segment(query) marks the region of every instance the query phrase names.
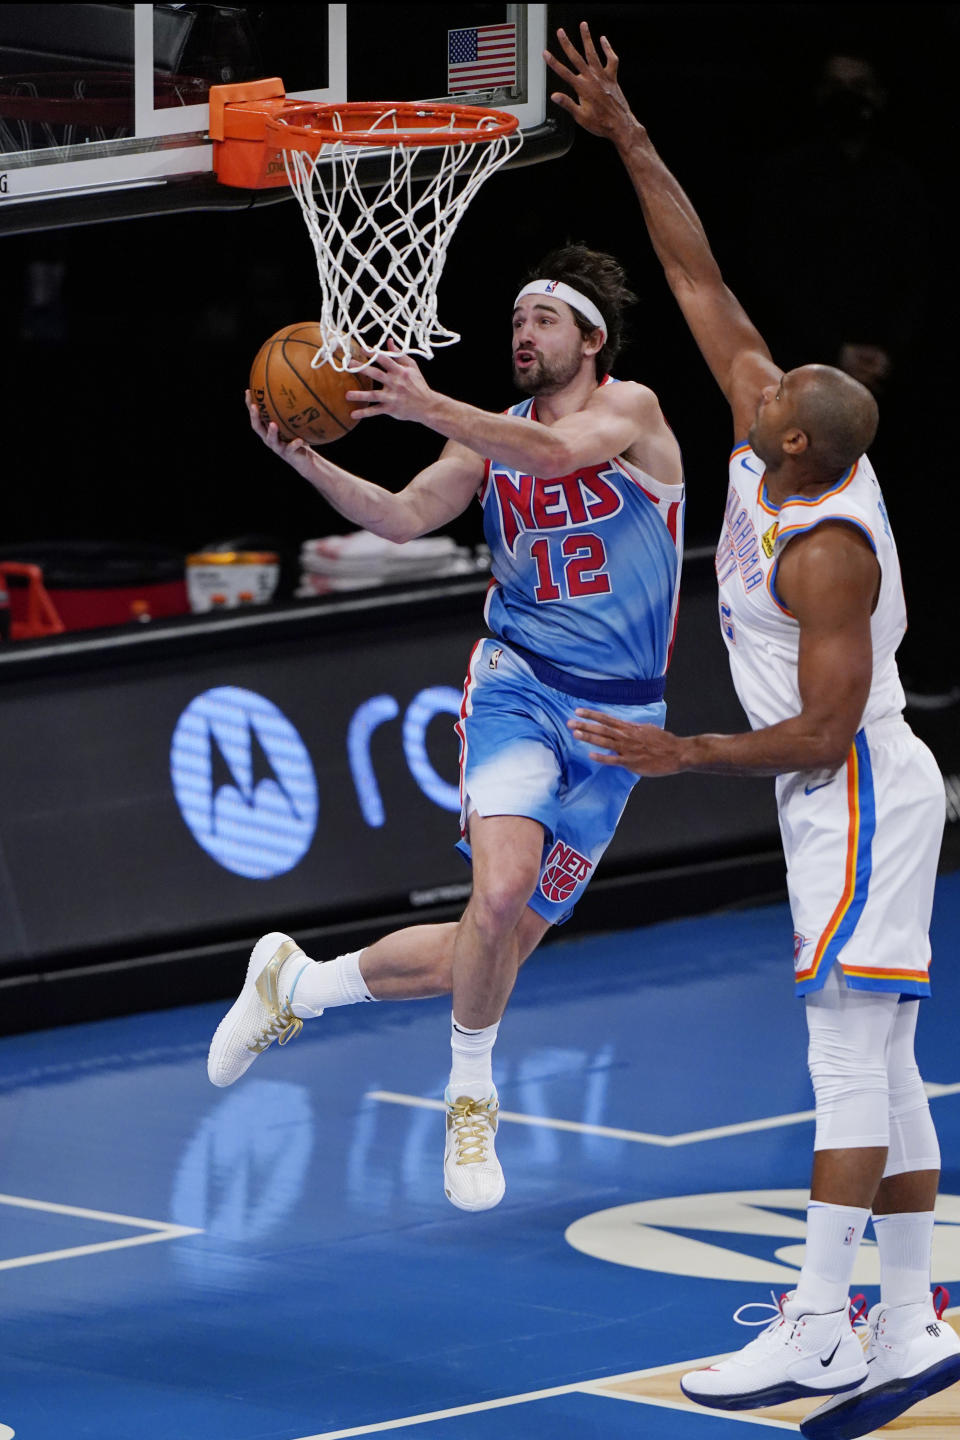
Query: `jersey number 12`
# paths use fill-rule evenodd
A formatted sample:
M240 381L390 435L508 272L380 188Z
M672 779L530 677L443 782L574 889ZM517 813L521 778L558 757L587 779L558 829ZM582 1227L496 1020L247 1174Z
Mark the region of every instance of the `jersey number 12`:
M607 557L602 538L594 533L566 535L560 547L564 559L561 563L559 575L555 576L549 540L541 537L532 543L530 553L536 565L537 579L534 594L538 604L596 594L609 593L612 589L609 575L605 571Z

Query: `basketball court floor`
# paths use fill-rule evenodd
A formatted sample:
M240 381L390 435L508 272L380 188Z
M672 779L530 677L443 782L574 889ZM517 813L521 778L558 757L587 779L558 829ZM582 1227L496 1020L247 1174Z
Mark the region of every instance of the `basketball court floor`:
M792 1431L808 1405L725 1417L686 1404L676 1380L688 1365L741 1346L750 1335L731 1320L734 1309L788 1289L798 1272L812 1132L801 1005L791 996L790 922L782 905L556 942L523 971L496 1050L507 1196L498 1210L475 1216L453 1210L441 1192L442 1094L447 1068L448 1002L357 1007L327 1013L284 1050L273 1047L235 1088L217 1092L205 1079L205 1052L223 1005L201 1005L0 1040L3 1336L0 1435L43 1440L322 1440L382 1433L421 1440L634 1440L747 1440ZM923 1007L918 1044L945 1160L934 1273L960 1299L960 1065L956 1041L960 871L940 877L934 928L935 998ZM897 1434L943 1440L960 1418L956 1390L930 1400L896 1423ZM879 1292L875 1249L866 1243L854 1285L873 1301Z

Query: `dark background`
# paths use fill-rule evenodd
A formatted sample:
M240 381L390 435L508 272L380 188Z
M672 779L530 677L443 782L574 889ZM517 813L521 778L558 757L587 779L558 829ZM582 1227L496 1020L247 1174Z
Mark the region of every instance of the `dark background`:
M942 638L942 615L952 611L948 562L940 551L959 520L949 438L958 371L953 331L955 120L958 8L952 5L643 4L551 7L551 21L574 31L583 13L619 50L625 93L698 207L727 277L785 366L815 359L834 362L842 339L884 345L893 365L880 394L882 424L874 455L902 551L912 622L902 654L908 686L941 690L955 683L955 646ZM221 538L255 533L295 547L302 538L349 528L251 437L241 403L249 362L265 337L284 324L311 317L318 296L312 251L293 202L253 212L170 215L1 238L4 280L0 324L5 431L1 539L7 543L54 538L162 541L185 552ZM570 237L613 252L624 261L638 296L631 343L615 369L654 386L683 446L689 483L688 542L711 543L720 520L730 431L724 404L686 332L649 248L633 193L611 148L578 132L565 158L497 175L477 197L453 242L440 292L441 316L465 337L424 367L432 385L485 408L511 404L508 321L518 279L541 253ZM870 131L868 160L845 177L827 153L845 116L816 104L823 61L837 53L867 58L886 93ZM394 488L437 453L438 439L415 426L373 421L338 446L335 459ZM451 528L459 540L477 541L480 516L471 512ZM382 43L402 46L399 12L395 10Z

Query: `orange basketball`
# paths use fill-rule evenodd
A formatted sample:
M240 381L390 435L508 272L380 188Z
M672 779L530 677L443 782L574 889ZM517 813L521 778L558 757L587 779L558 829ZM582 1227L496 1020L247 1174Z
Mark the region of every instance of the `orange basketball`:
M373 388L373 381L365 375L338 371L327 363L313 369L311 364L324 339L320 324L302 321L279 330L264 343L253 362L249 383L252 398L265 425L271 420L275 422L284 440L300 438L312 444L322 445L340 438L357 423L351 418L352 404L343 399L346 391Z

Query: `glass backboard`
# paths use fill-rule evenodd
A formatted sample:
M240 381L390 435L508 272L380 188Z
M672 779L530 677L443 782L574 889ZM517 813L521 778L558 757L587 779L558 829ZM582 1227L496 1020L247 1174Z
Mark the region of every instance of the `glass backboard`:
M0 234L180 209L243 208L283 198L284 191L252 194L218 186L213 176L207 96L210 86L279 75L290 97L322 101L452 99L489 105L516 113L525 134L525 163L566 149L561 129L546 116L546 73L541 56L547 37L547 5L477 5L287 4L222 6L199 4L9 4L0 6Z

